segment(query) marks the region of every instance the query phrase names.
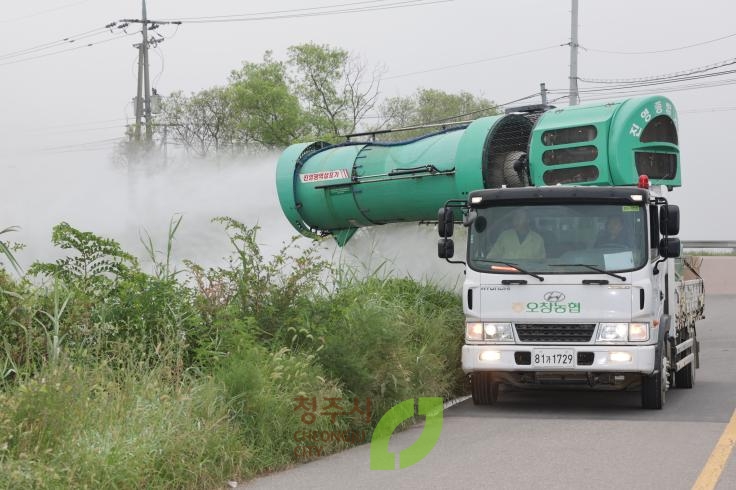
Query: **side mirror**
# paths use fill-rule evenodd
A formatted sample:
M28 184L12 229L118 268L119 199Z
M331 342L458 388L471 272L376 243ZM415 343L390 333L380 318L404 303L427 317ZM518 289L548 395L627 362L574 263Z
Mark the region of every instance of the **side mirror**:
M454 255L454 243L452 239L446 238L441 238L438 242L438 257L442 259L451 259Z
M669 237L660 239L659 248L659 254L664 258L675 258L680 257L681 253L681 243L679 238L673 237Z
M679 234L680 224L680 217L679 206L675 205L665 205L660 208L659 218L660 230L661 235L674 236Z
M438 214L438 232L440 237L450 237L453 235L454 223L454 216L452 208L448 207L444 207L439 209Z

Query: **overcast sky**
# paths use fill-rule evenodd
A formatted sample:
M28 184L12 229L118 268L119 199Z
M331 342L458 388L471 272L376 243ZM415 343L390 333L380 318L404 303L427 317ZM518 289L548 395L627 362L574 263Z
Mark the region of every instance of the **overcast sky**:
M344 14L246 22L209 23L162 26L158 31L166 40L150 54L152 85L163 95L179 89L187 93L226 83L229 72L245 61L259 61L266 49L283 59L288 46L311 41L342 47L362 56L368 64L383 63L388 68L381 86L383 96L410 95L417 87L436 88L452 92L466 90L501 103L538 92L540 82L546 82L552 100L567 93L569 72L570 0L517 0L513 1L461 0L434 3L425 5ZM37 214L56 209L58 216L72 221L76 212L88 217L98 211L89 200L77 212L51 197L68 193L63 203L78 198L86 170L72 173L86 164L95 169L106 164L113 138L119 137L133 117L132 97L136 94L136 51L132 46L141 36L93 31L121 18L140 18L141 0L35 0L31 2L4 2L0 17L0 67L2 119L0 123L0 187L4 202L0 206L0 228L10 225L32 228ZM727 60L736 53L736 5L731 1L579 1L580 78L637 78L688 70ZM732 192L736 171L730 148L736 113L736 93L731 85L672 91L670 86L653 86L650 92L668 95L679 110L684 185L672 198L683 206L683 239L736 239L732 211L736 205ZM399 0L360 3L353 0L247 0L148 0L149 19L172 19L279 11L351 4L341 8L400 4ZM75 35L78 40L49 50L36 48ZM727 75L690 82L724 83L736 78ZM227 214L230 210L211 207L213 214ZM582 104L597 97L583 93ZM583 82L581 90L598 86ZM129 26L127 33L137 33L137 26ZM67 167L73 176L63 180Z

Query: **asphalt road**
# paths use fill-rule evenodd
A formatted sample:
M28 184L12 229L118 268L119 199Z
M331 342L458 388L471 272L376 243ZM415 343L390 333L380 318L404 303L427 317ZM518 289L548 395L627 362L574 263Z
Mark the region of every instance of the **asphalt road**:
M704 468L712 473L715 467L707 461L727 427L736 407L736 328L734 310L736 295L706 297L706 319L698 323L698 334L701 344L701 364L693 390L669 390L663 411L641 410L639 392L501 392L498 404L492 407L476 407L469 399L446 410L440 440L427 457L409 468L391 471L372 471L369 467L369 445L364 445L249 482L241 488L470 488L533 489L606 488L691 489ZM735 450L726 463L717 486L719 490L736 489L736 454ZM397 452L413 443L421 431L421 424L391 438L390 449Z

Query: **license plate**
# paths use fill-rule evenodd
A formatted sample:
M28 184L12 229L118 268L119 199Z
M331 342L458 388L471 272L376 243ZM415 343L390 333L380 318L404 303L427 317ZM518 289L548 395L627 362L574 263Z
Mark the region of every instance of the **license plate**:
M532 365L539 367L574 367L574 351L571 349L534 349L532 353Z

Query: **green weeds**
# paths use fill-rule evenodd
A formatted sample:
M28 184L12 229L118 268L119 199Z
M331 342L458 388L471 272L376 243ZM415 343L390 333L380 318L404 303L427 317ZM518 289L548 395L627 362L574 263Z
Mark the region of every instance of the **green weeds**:
M227 480L238 480L303 461L301 432L334 433L370 430L385 412L400 401L420 396L455 396L463 388L459 360L463 321L460 300L452 293L405 279L358 278L352 270L336 269L317 254L315 245L301 250L292 242L271 258L264 258L256 242L258 229L229 218L218 218L234 247L228 266L208 269L187 261L187 271L177 271L172 262L172 245L182 218L170 222L165 250L158 251L149 235L141 239L154 267L152 275L142 271L137 260L114 241L72 228L66 222L54 228L54 242L69 255L51 264L35 263L29 272L47 280L39 286L24 279L16 280L0 270L0 488L217 488ZM347 410L355 400L371 400L371 418L356 412L330 416L319 413L327 400L339 400ZM319 406L310 418L297 408L297 400L315 400ZM351 446L350 440L325 443L322 454Z

